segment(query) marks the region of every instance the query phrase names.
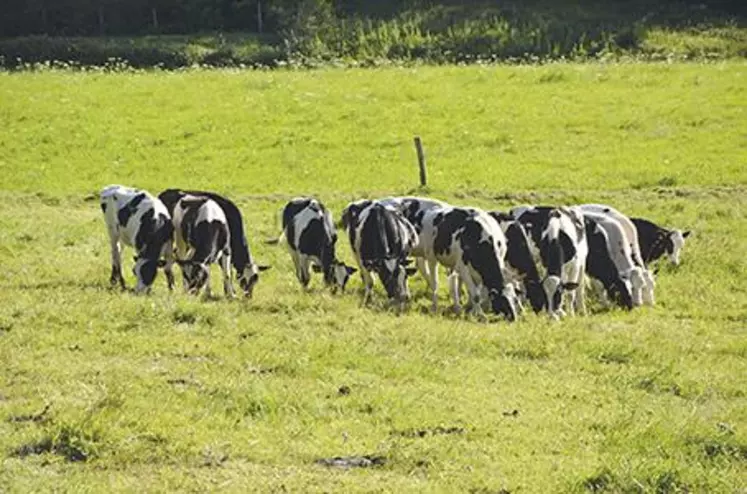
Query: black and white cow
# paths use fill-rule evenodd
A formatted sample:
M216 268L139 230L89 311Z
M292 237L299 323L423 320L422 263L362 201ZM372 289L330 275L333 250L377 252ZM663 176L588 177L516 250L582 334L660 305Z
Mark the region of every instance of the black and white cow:
M205 191L195 190L167 189L159 194L159 198L166 206L172 216L176 204L184 195L202 196L207 197L216 202L222 209L227 219L230 232L231 246L231 261L235 269L239 285L247 298L251 298L255 286L259 279L259 273L268 270L271 266L259 265L254 261L244 230L242 215L237 206L230 200L216 193Z
M424 251L430 277L429 284L432 294L432 309L436 310L438 297L437 293L438 279L436 267L438 263L453 271L456 276L450 277L450 290L456 310L460 310L460 294L459 283L463 281L467 286L473 313L483 317L483 298L486 293L494 313L504 315L510 322L517 318L517 301L513 285L504 278L504 260L507 250L506 239L498 223L484 211L473 208L462 208L446 207L429 209L423 217L421 237L424 243Z
M635 276L630 278L630 281L634 283L633 292L634 302L637 306L642 301L650 305L654 305L655 301L654 291L656 285L653 273L649 271L644 262L639 243L639 237L635 226L631 219L616 209L610 206L601 204L583 204L578 206L585 214L602 214L608 216L619 224L624 235L624 239L628 246L625 252L619 251L615 251L615 256L626 256L628 251L633 262L639 269L640 273L643 277L643 285L640 289L642 298L638 297ZM625 260L614 258L619 267ZM616 242L616 240L609 231L611 241Z
M690 236L690 230L683 231L676 229L668 229L661 227L650 221L640 218L630 218L635 226L638 234L638 240L643 262L647 265L657 260L666 254L672 264L679 265L682 250L686 241L684 240Z
M342 225L347 229L351 246L356 258L365 287L363 305L368 302L372 294L373 282L371 272L377 273L389 298L401 308L409 297L407 277L415 271L407 266L407 258L418 245L418 235L413 226L397 209L385 205L377 201L361 200L347 205L342 214Z
M488 212L499 224L506 238L507 245L506 264L513 281L521 284L524 297L528 300L533 310L537 313L547 308L547 300L530 242L526 229L521 223L513 219L511 215L498 211Z
M149 290L155 279L158 267L166 265L166 273L169 289L173 289L173 276L171 268L173 227L168 210L160 200L145 191L118 185L109 185L100 191L100 204L106 223L111 245L111 259L112 269L110 281L113 285L119 284L124 290L125 283L122 273L121 244L133 247L136 252L133 272L137 279L136 292L141 293Z
M622 307L629 310L633 308L633 300L631 283L620 275L620 272L611 255L612 245L606 230L591 216L584 215L587 242L589 249L586 264L586 272L588 276L597 280L601 283L609 299L616 302Z
M350 276L358 270L338 260L335 253L336 243L338 238L331 214L320 201L312 198L295 198L287 203L283 210L282 217L283 236L285 237L294 264L297 277L303 286L307 287L310 281L309 266L322 271L325 285L331 285L336 292L339 287L343 292Z
M542 283L548 302L548 312L554 319L563 315L562 302L564 292L569 292L571 297L569 305L569 311L585 312L584 301L584 279L588 249L584 219L581 211L573 207L522 206L511 209L509 213L527 229L535 245L539 250L541 262L547 271Z
M223 273L224 294L229 298L235 295L231 280L231 237L227 219L221 207L213 200L204 196L185 195L174 205L173 221L175 233L175 247L176 261L182 268L185 291L196 295L204 286L207 297L211 295L210 278L210 264L218 262Z

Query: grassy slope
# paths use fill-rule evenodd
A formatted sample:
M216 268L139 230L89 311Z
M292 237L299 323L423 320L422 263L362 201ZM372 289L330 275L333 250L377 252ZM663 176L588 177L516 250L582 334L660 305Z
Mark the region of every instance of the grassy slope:
M612 490L656 489L734 492L747 473L746 320L745 274L747 195L744 63L709 65L556 65L541 67L249 73L99 74L33 73L0 76L0 167L4 189L0 196L0 261L4 274L0 287L0 490L204 489L317 491L386 490L548 492L602 486ZM422 296L404 317L358 308L355 295L301 294L285 251L259 242L277 232L276 213L285 194L319 193L337 213L348 199L363 194L407 192L416 180L410 138L415 132L425 137L435 196L495 208L531 200L550 202L589 200L613 203L626 211L695 230L681 269L660 274L657 308L594 315L553 325L534 315L513 326L429 316ZM256 255L273 265L251 303L204 302L166 293L162 277L151 298L107 292L108 254L98 205L87 196L111 181L159 190L168 186L210 187L238 197ZM358 453L385 454L388 464L376 470L337 472L312 465L316 458ZM69 463L56 453L16 458L12 450L46 437L56 438L59 453L80 450L96 456L90 463ZM463 427L463 434L408 437L408 429ZM46 402L53 405L44 422L12 422L11 418L41 410ZM348 397L337 394L343 384L352 389ZM340 254L350 261L349 247L343 243Z

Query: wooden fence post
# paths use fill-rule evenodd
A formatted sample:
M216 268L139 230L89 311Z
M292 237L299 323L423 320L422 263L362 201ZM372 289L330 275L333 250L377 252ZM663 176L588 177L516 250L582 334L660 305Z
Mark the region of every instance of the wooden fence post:
M419 167L419 171L420 183L421 187L425 187L427 184L427 175L425 155L423 148L422 143L420 136L414 136L414 142L417 153Z

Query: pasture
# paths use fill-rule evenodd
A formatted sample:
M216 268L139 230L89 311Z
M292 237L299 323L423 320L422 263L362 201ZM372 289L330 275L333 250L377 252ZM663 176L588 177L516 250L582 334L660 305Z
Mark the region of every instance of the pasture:
M42 72L0 73L0 363L0 492L52 491L417 492L744 492L747 467L747 65L743 61L707 64L552 64L543 66L433 67L314 71ZM411 279L415 300L401 317L385 309L380 284L373 308L359 308L360 278L356 275L344 295L331 296L317 275L308 294L299 287L286 249L262 243L280 232L279 209L291 196L316 194L337 215L351 199L409 193L426 194L455 203L497 209L524 203L604 202L667 226L693 230L678 269L663 264L657 280L657 305L628 311L592 309L590 315L553 322L530 313L514 324L494 320L484 323L447 313L443 271L440 315L431 314L423 280ZM109 182L140 187L156 194L168 186L221 191L240 205L254 256L274 267L262 275L252 301L205 300L167 291L162 273L149 297L109 290L109 248L97 194ZM429 188L418 191L413 136L423 137L429 164ZM318 459L370 454L373 467L344 469L317 464ZM346 236L342 234L337 249L342 260L353 262ZM131 250L124 250L125 275L131 288Z

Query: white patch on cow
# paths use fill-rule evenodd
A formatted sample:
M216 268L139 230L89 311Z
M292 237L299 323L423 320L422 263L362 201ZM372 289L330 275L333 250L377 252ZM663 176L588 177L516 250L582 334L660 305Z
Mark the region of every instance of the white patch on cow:
M669 235L673 245L673 249L671 253L667 253L668 257L673 264L679 265L680 261L681 252L683 248L685 243L685 239L681 230L672 230Z
M388 272L393 273L394 273L399 263L399 259L386 259L384 262L385 267Z

